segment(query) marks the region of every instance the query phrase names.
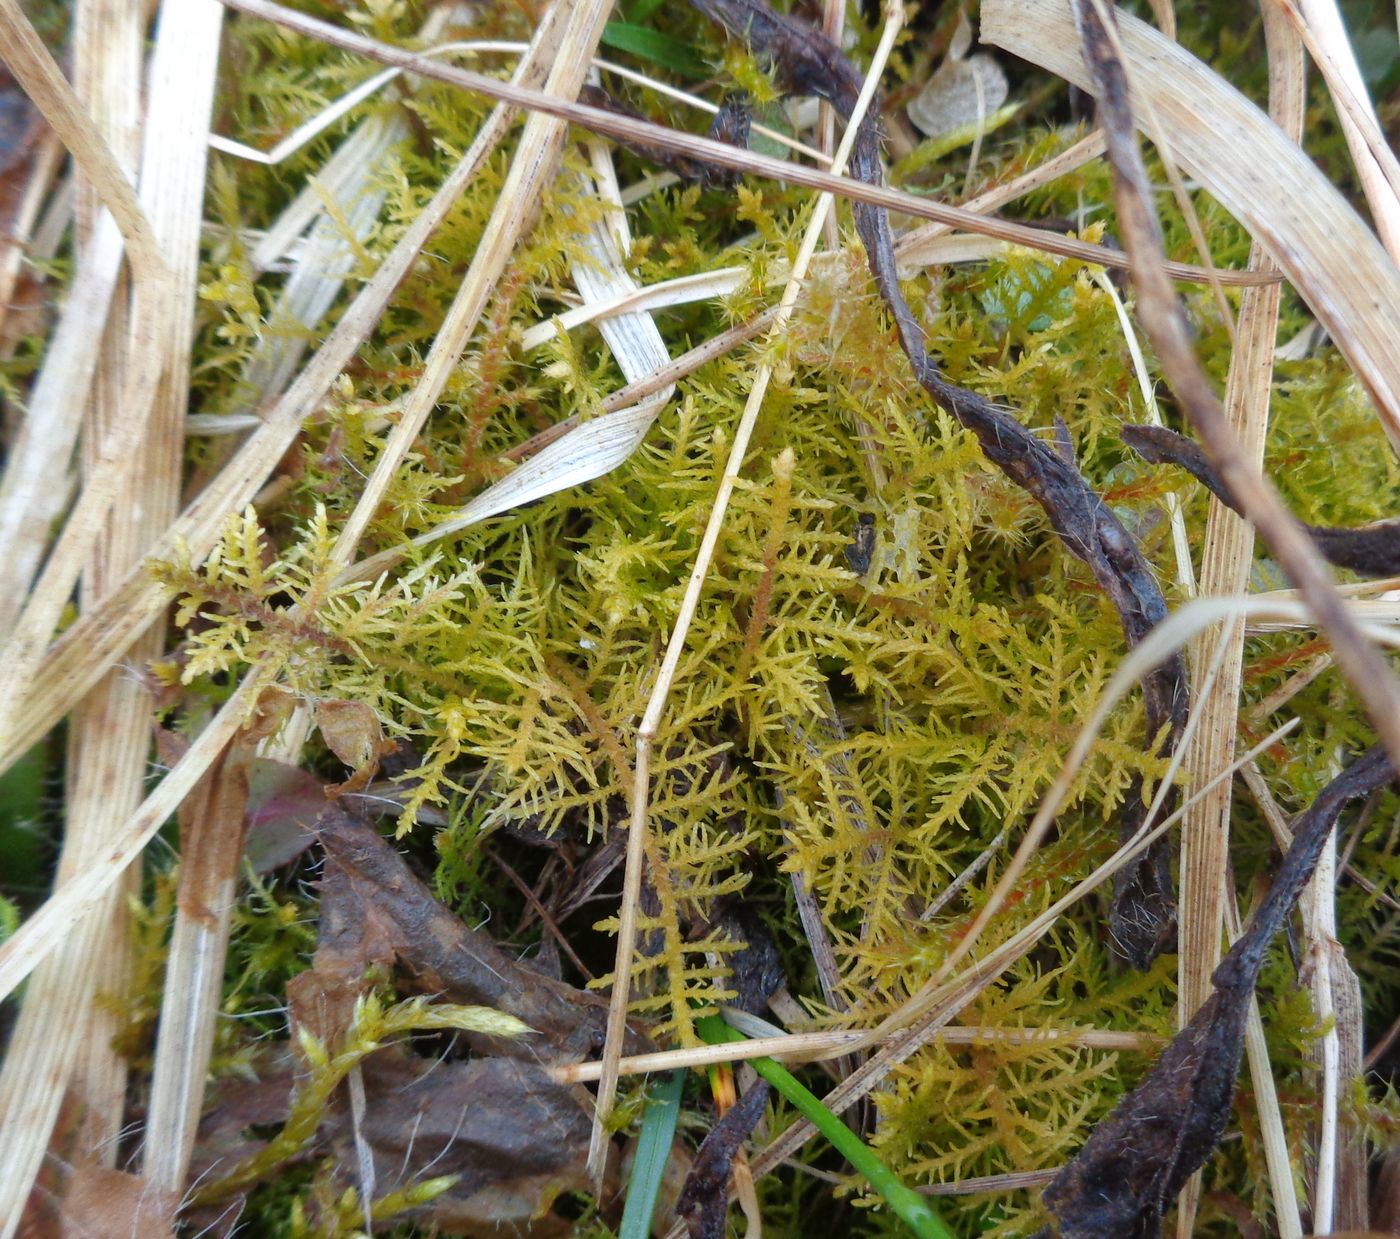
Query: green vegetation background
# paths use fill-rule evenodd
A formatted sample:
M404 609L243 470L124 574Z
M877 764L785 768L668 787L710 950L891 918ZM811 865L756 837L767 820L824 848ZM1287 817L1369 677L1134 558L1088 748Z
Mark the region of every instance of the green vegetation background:
M623 820L626 761L662 642L671 629L740 407L763 349L778 366L657 745L650 879L657 898L642 927L657 945L635 982L636 1010L688 1044L696 1006L727 995L719 959L736 944L705 924L739 893L778 943L791 992L826 1015L789 886L799 873L825 909L848 1000L864 1024L890 1011L936 967L983 902L998 864L931 918L922 912L1006 828L1014 841L1124 649L1115 614L1039 514L910 380L843 213L845 256L814 279L782 341L740 349L684 381L640 450L606 478L498 518L411 559L385 581L333 592L310 623L285 621L291 606L326 589L325 554L371 467L470 258L512 155L507 143L443 226L285 470L282 495L234 523L208 566L161 569L181 595L179 644L161 674L185 690L166 722L189 727L255 656L275 651L295 694L367 703L408 754L415 788L397 826L442 899L507 940L525 905L479 849L488 838L529 880L548 854L519 841L521 827L579 841L609 839ZM1003 401L1048 436L1063 418L1084 471L1146 545L1166 584L1175 579L1163 500L1177 493L1198 546L1207 503L1184 474L1149 468L1118 442L1117 427L1145 413L1113 301L1082 265L1017 250L985 263L922 271L906 286L952 379ZM565 416L590 412L623 381L592 328L525 353L519 332L561 308L591 205L572 196L548 198L420 444L372 525L366 553L425 531L506 470L505 450ZM924 1050L897 1070L878 1102L877 1147L913 1183L1059 1166L1148 1065L1144 1054L993 1044ZM387 203L349 289L373 269L469 142L487 105L437 84L418 83L404 105L372 100L290 162L268 170L213 155L199 336L192 412L242 412L239 376L277 291L277 276L253 279L243 237L269 223L355 122L373 108L407 106L416 132L380 173ZM631 208L632 270L641 284L742 263L753 278L727 301L662 311L657 320L674 355L771 304L770 272L791 257L810 205L807 193L752 181L737 191L661 190ZM1297 513L1307 521L1352 524L1396 513L1400 470L1359 387L1331 348L1278 367L1267 466ZM1111 960L1103 899L1090 898L961 1014L971 1024L1175 1030L1174 958L1139 977ZM284 984L310 961L316 906L302 870L252 883L237 915L216 1071L253 1067L265 1038L284 1036ZM266 147L374 70L362 61L256 23L231 25L215 128ZM988 945L1010 935L1113 851L1116 809L1132 776L1162 773L1139 749L1140 708L1121 708ZM61 737L4 777L0 856L9 919L42 893L61 821ZM1283 806L1298 810L1368 731L1335 672L1293 699L1304 725L1262 765ZM687 8L634 1L621 16L672 40L609 53L664 78L704 65L723 88L760 83L760 71ZM983 145L973 190L1042 161L1078 137L1066 94L1013 67L1013 95L1026 109ZM1316 1025L1282 949L1262 995L1290 1138L1300 1165L1314 1103L1303 1057ZM1370 894L1344 881L1338 918L1378 1036L1400 1005L1400 921ZM1265 81L1258 24L1231 2L1179 5L1183 41L1257 99ZM1210 1164L1201 1234L1232 1234L1228 1197L1263 1215L1267 1182L1245 1082L1239 1131ZM769 1235L810 1235L814 1208L850 1234L892 1234L894 1222L852 1197L830 1214L829 1185L790 1173L761 1185ZM1016 204L1017 215L1113 234L1108 172L1099 162ZM138 1065L150 1054L171 878L157 872L141 920L141 971L125 1038ZM1345 4L1385 123L1400 115L1393 6ZM1028 1235L1040 1222L1035 1192L944 1201L959 1234ZM1317 649L1306 636L1271 636L1248 644L1245 705L1262 699ZM890 83L920 82L951 33L952 14L924 4L897 54ZM1393 792L1364 827L1351 863L1379 885L1400 880ZM1236 797L1234 872L1243 897L1271 863L1270 839L1246 799ZM333 15L390 42L412 43L421 5L375 0ZM957 199L968 167L966 148L910 165L905 188ZM602 974L611 964L609 901L565 922L577 950ZM1313 90L1307 146L1348 187L1346 153L1321 91ZM1205 292L1187 289L1202 358L1222 380L1230 344ZM1216 263L1244 266L1249 240L1223 211L1197 196ZM254 1202L267 1234L289 1233L289 1198L307 1188L301 1171ZM526 37L519 9L485 4L470 37ZM645 114L696 130L701 123L661 95L628 87L623 95ZM865 517L876 529L871 569L858 577L844 554ZM1393 1092L1355 1101L1392 1135L1400 1115ZM226 440L191 439L191 477L216 468ZM1163 196L1172 258L1193 258L1187 233ZM1288 298L1281 339L1308 320ZM336 780L345 769L318 749L314 768ZM620 153L623 184L652 170ZM438 809L446 826L414 825L415 809ZM1279 581L1261 552L1257 583ZM6 376L21 388L32 354ZM873 35L857 23L859 61Z

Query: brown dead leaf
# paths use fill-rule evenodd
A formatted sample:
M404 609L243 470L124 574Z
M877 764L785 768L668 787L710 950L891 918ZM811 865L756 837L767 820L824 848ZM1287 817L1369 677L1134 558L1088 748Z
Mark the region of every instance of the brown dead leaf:
M163 1239L172 1235L177 1196L136 1175L102 1167L88 1160L69 1162L59 1194L49 1194L42 1208L30 1208L19 1233L26 1239Z
M561 1195L590 1187L585 1173L592 1109L584 1092L554 1083L539 1066L501 1057L437 1063L395 1048L374 1055L364 1064L365 1114L358 1131L374 1157L376 1194L392 1192L428 1176L460 1175L453 1187L412 1216L452 1234L550 1239L572 1234L573 1222L552 1211L552 1202ZM349 1103L337 1107L323 1128L338 1159L340 1177L347 1183L358 1181L358 1163Z
M260 758L253 763L248 798L244 855L256 873L265 874L290 863L315 841L315 824L328 803L323 782L307 772L286 763Z
M554 1083L539 1067L514 1060L487 1057L464 1062L420 1058L398 1045L373 1054L362 1066L365 1106L359 1132L374 1163L375 1196L380 1197L428 1178L460 1176L448 1190L409 1216L446 1234L491 1236L503 1239L564 1239L573 1225L552 1209L556 1198L588 1187L584 1176L591 1110L586 1092ZM296 1077L291 1053L284 1049L271 1054L259 1065L259 1080L224 1080L216 1104L202 1118L190 1180L210 1183L260 1150L266 1142L251 1133L283 1126ZM361 1182L350 1098L342 1096L333 1103L314 1139L296 1160L304 1163L334 1156L336 1180L347 1186ZM239 1197L183 1213L182 1222L222 1235L238 1232Z
M767 1082L759 1079L720 1119L702 1143L676 1205L677 1214L684 1219L691 1239L723 1239L728 1201L728 1184L733 1164L743 1145L763 1114L769 1090Z
M1095 1129L1075 1159L1047 1187L1043 1199L1056 1218L1059 1239L1153 1239L1160 1234L1162 1217L1189 1178L1215 1149L1229 1119L1244 1042L1244 1026L1250 1000L1270 946L1316 867L1318 857L1344 805L1391 781L1396 773L1379 745L1357 759L1324 788L1295 823L1293 842L1253 920L1214 972L1212 995L1170 1045L1145 1079Z
M345 1025L355 998L364 990L363 975L373 965L393 970L403 989L437 995L450 1002L486 1006L512 1014L534 1029L536 1034L506 1043L473 1037L496 1053L546 1062L577 1061L595 1056L602 1044L606 1007L604 999L534 971L483 933L470 928L434 899L393 847L367 824L338 809L331 809L318 822L317 832L326 854L322 891L322 927L314 969L294 979L289 989L294 1017L329 1038ZM627 1053L641 1052L646 1040L632 1035Z
M972 31L965 14L961 16L946 58L906 108L908 118L925 137L938 137L982 122L1005 103L1009 90L1006 74L994 58L985 52L969 54L972 44Z
M340 700L324 700L317 703L315 711L316 722L328 747L345 765L357 770L376 759L384 742L383 730L379 720L372 709L364 703Z

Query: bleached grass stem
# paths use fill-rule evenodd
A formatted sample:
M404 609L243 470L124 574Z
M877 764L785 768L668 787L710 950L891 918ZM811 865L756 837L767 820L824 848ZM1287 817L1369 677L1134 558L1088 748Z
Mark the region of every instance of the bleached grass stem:
M596 133L626 141L646 143L717 166L860 201L915 217L937 221L1028 248L1124 270L1128 261L1120 251L1058 235L1042 229L956 207L929 198L770 157L735 146L560 98L465 70L440 65L417 54L369 39L266 0L219 0L229 8L255 16L337 46L485 96L575 123ZM1211 273L1197 265L1169 262L1163 269L1174 279L1210 283ZM1256 273L1220 269L1214 275L1224 285L1246 285L1260 282Z

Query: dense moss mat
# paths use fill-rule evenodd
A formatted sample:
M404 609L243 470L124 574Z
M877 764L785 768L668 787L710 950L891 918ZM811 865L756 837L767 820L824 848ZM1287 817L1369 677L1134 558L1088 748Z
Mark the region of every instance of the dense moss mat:
M541 941L523 898L483 853L487 844L531 882L559 877L544 835L581 857L620 832L635 732L758 361L777 368L655 749L652 833L634 1009L679 1043L693 1043L695 1009L730 995L723 910L738 895L776 943L790 989L822 1020L828 1013L791 894L798 874L824 910L842 976L838 997L867 1024L888 1014L940 964L984 902L1009 846L954 899L924 919L937 895L1008 830L1014 843L1124 651L1117 616L1029 499L984 462L974 439L934 408L910 376L841 208L843 253L819 268L782 340L743 347L687 377L635 455L607 476L439 542L374 583L334 587L327 557L472 256L512 156L512 138L454 209L292 455L270 500L234 518L209 562L160 568L181 596L179 647L159 670L171 684L170 723L194 720L253 659L276 657L289 695L366 704L399 748L401 841L444 902L516 947ZM1112 294L1084 265L1015 249L985 261L915 273L905 288L952 380L1003 402L1049 439L1062 419L1082 470L1151 554L1170 597L1175 574L1164 501L1176 493L1198 548L1208 506L1185 474L1149 467L1118 442L1117 428L1146 414ZM548 196L431 421L371 525L366 554L430 529L507 469L506 450L566 416L590 416L622 379L592 327L525 352L520 333L567 303L582 229L601 207L572 193ZM909 1182L933 1182L1061 1166L1149 1063L1148 1054L993 1042L925 1048L898 1068L877 1100L874 1143ZM352 293L416 214L481 124L487 105L437 84L416 81L401 102L371 101L275 170L213 156L193 412L243 412L242 371L264 327L281 277L253 275L248 248L360 118L377 108L407 108L414 132L378 173L386 204L350 282ZM811 208L807 193L750 181L734 191L671 186L632 206L630 267L640 284L742 263L752 276L729 299L657 313L673 356L767 307ZM1266 466L1302 520L1351 525L1396 512L1400 471L1363 392L1333 349L1279 365ZM1138 976L1112 960L1103 895L1086 899L958 1017L968 1024L1175 1031L1174 960ZM248 1071L284 1032L285 983L309 962L317 904L303 865L250 886L236 919L216 1072ZM985 940L989 947L1013 934L1113 852L1116 812L1133 778L1160 779L1164 763L1141 752L1141 705L1118 709L1045 844ZM216 129L267 146L374 70L355 58L242 19L229 28ZM1369 730L1340 678L1328 671L1289 702L1303 724L1260 762L1279 803L1300 810ZM1261 994L1291 1144L1301 1159L1316 1101L1305 1058L1317 1027L1287 950L1279 949ZM1343 880L1337 916L1378 1037L1400 1004L1400 919L1371 889ZM971 190L1007 179L1074 141L1076 101L1013 68L1013 96L1032 102L982 147ZM860 1193L787 1171L759 1185L769 1235L896 1233L896 1224ZM1200 1234L1235 1234L1237 1207L1265 1217L1268 1181L1246 1082L1237 1131L1209 1164ZM1256 98L1263 84L1262 38L1224 3L1181 5L1182 40ZM1112 239L1108 171L1096 162L1017 203L1013 212ZM631 5L712 68L717 87L764 95L761 71L688 10ZM138 1063L150 1050L170 889L162 876L150 900L126 1043ZM1027 1235L1045 1220L1035 1191L941 1201L958 1234ZM1380 888L1400 882L1399 798L1389 792L1348 837L1352 867ZM250 1206L261 1235L306 1234L305 1207L328 1191L303 1165L265 1184ZM1243 712L1248 713L1321 648L1307 634L1249 640ZM1235 798L1234 882L1244 898L1275 861L1268 832L1243 793ZM562 924L572 946L606 984L615 926L611 899L587 905ZM897 53L890 93L925 74L952 18L927 4ZM1207 291L1185 289L1205 364L1222 382L1230 345ZM356 6L352 19L375 37L409 44L425 13L419 4ZM1196 204L1217 264L1244 266L1249 238L1201 194ZM966 148L917 165L905 187L957 199L968 167ZM1340 181L1348 176L1340 137L1316 91L1309 148ZM1366 33L1366 67L1387 121L1395 118L1397 63ZM467 38L526 38L518 7L482 4ZM1351 1099L1369 1122L1392 1134L1400 1120L1391 1083L1373 1076L1373 1096ZM657 92L621 87L632 107L688 129L701 123ZM1186 228L1162 195L1171 257L1194 259ZM225 440L191 439L192 477L217 467ZM347 772L316 740L309 760L330 781ZM1351 6L1359 30L1380 31L1385 6ZM1304 326L1306 311L1286 299L1281 338ZM868 525L869 568L856 572L850 551ZM581 1204L578 1236L611 1233ZM623 185L652 170L619 152ZM1277 583L1277 569L1257 551L1256 582ZM665 79L671 67L611 53ZM570 145L565 163L584 176L587 161ZM636 1084L619 1115L635 1120ZM857 60L873 34L857 28Z

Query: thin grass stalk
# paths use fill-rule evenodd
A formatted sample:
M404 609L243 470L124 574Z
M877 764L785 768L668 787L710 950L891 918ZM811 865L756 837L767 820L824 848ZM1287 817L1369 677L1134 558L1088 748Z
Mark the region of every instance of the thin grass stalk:
M1311 1226L1315 1235L1331 1234L1335 1223L1339 1124L1340 1048L1334 1003L1331 945L1335 940L1335 905L1336 850L1334 834L1326 845L1301 902L1308 941L1301 973L1312 993L1313 1009L1322 1030L1318 1043L1312 1049L1318 1065L1319 1086L1316 1159L1311 1202Z
M1393 259L1400 263L1400 166L1379 124L1336 0L1268 0L1265 9L1280 9L1292 20L1327 84L1367 202L1379 236Z
M985 216L925 197L776 159L719 141L679 131L587 105L564 101L546 93L500 82L466 70L441 65L423 55L372 40L266 0L221 0L226 6L385 63L489 97L517 104L537 113L570 121L601 135L648 144L710 164L859 201L915 217L939 221L1028 248L1119 269L1127 267L1124 255L1114 249L1052 234L1046 230L1008 220ZM1168 262L1165 269L1172 278L1209 284L1213 278L1228 286L1259 282L1256 273L1227 270L1209 271L1195 264Z
M649 802L651 751L725 517L772 373L772 366L766 362L758 368L735 431L731 449L679 611L637 733L632 783L629 828L603 1064L589 1150L588 1171L595 1184L601 1184L606 1146L605 1125L614 1103L629 996L643 865L649 831ZM860 122L869 106L902 21L902 8L893 3L887 7L884 31L831 168L837 173L844 171ZM774 341L782 338L834 199L825 193L815 203L768 337Z
M1400 444L1400 357L1392 343L1400 334L1400 273L1372 232L1305 154L1251 103L1190 54L1143 23L1120 12L1117 24L1138 94L1147 95L1171 139L1175 158L1266 246L1330 334L1376 402L1379 417L1393 445ZM1089 85L1068 0L988 0L982 10L982 38L1085 88Z
M59 512L55 499L63 494L53 483L68 467L124 249L128 249L137 292L144 309L135 329L149 331L162 314L171 286L150 222L138 201L130 179L14 0L0 0L0 46L15 77L60 138L111 214L105 214L85 255L87 274L76 277L30 399L30 411L0 483L0 541L8 550L0 571L0 631L9 632L47 541L48 528Z
M183 1190L202 1105L205 1081L212 1054L214 1023L218 1013L243 839L252 751L235 739L180 810L181 856L176 915L164 984L142 1164L142 1175L158 1186L177 1193Z
M820 30L834 47L842 47L845 22L845 0L823 0ZM822 101L818 109L818 148L823 156L829 160L836 148L836 113L829 103ZM833 251L841 248L838 222L834 214L829 213L823 231L825 248Z
M14 295L20 273L39 220L41 211L62 161L63 150L55 134L46 131L40 138L20 200L17 205L9 236L0 241L0 328L14 306Z
M1221 957L1221 935L1228 895L1226 888L1232 784L1221 783L1184 818L1180 846L1180 896L1178 956L1178 1027L1184 1027L1213 991L1211 976ZM1263 467L1281 290L1275 286L1248 289L1242 293L1237 334L1227 378L1224 408L1248 461L1257 470ZM1234 759L1242 683L1245 628L1241 619L1228 622L1225 654L1215 692L1192 703L1203 722L1187 747L1184 766L1190 786L1200 785ZM1253 525L1211 496L1199 590L1208 595L1240 595L1248 590L1254 546ZM1271 3L1263 8L1268 49L1271 117L1294 142L1301 139L1305 99L1301 45L1291 27ZM1198 1171L1188 1182L1177 1205L1178 1239L1190 1239L1202 1180ZM1278 268L1258 241L1251 248L1250 267L1269 273ZM1191 646L1192 665L1199 667L1207 655L1208 634L1202 633ZM1273 1182L1275 1199L1283 1198L1292 1185ZM1251 1071L1267 1074L1267 1065L1251 1062Z
M1032 949L1063 910L1109 879L1120 868L1174 825L1184 810L1180 809L1115 853L1113 857L1010 939L947 983L915 1023L901 1029L868 1061L821 1100L834 1113L841 1113L872 1090L895 1068L929 1042L962 1008L1013 963ZM805 1120L795 1124L768 1145L752 1162L755 1177L768 1173L794 1155L817 1130ZM1271 733L1261 744L1239 759L1238 766L1244 766L1253 756L1273 744L1295 725L1291 722ZM684 1228L679 1222L668 1231L665 1239L682 1239Z
M851 1029L830 1031L752 1037L744 1042L699 1046L621 1058L620 1075L646 1074L676 1068L697 1068L724 1063L731 1064L759 1056L797 1064L814 1060L814 1054L838 1053L864 1035ZM1006 1028L972 1025L959 1025L942 1028L933 1039L947 1045L964 1046L995 1043L1060 1045L1114 1051L1143 1051L1160 1047L1163 1039L1129 1031L1092 1029ZM557 1083L592 1083L601 1077L602 1063L597 1061L551 1068L549 1074Z
M1271 1188L1279 1239L1300 1239L1304 1233L1287 1135L1284 1125L1257 998L1251 997L1245 1030L1246 1052ZM1242 921L1237 903L1231 898L1226 905L1226 930L1232 943L1242 934Z

